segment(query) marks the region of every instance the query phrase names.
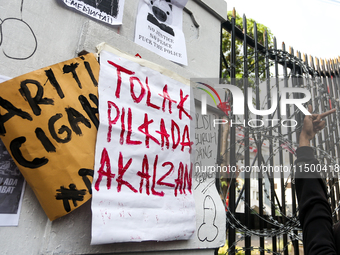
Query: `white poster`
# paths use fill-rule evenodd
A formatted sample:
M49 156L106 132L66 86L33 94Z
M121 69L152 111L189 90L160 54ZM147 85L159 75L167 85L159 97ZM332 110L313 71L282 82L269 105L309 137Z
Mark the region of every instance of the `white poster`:
M91 244L99 244L119 242L137 242L151 240L162 241L190 239L196 228L195 206L193 194L191 153L193 153L193 143L190 138L190 125L193 117L190 105L190 87L159 72L103 50L100 55L99 100L99 112L100 122L97 139L95 160L94 177L92 185L92 239Z
M157 0L153 1L149 0L140 0L138 8L138 12L136 21L135 38L136 43L154 52L163 57L172 61L183 65L187 65L187 61L186 44L184 34L182 30L183 9L187 2L187 0Z
M14 162L1 140L0 141L0 226L18 226L22 202L23 195L25 187L25 182L24 178L17 167ZM8 80L11 78L1 75L0 76L0 83Z
M122 24L124 5L125 0L62 0L66 5L79 11L93 18L112 25L118 25Z
M25 187L25 182L24 178L15 164L13 160L0 139L0 226L18 226L22 202L23 195Z

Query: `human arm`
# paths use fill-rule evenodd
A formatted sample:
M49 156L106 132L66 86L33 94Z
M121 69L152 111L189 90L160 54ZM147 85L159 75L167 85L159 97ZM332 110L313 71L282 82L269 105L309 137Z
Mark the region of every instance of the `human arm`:
M312 140L317 132L322 130L325 126L325 121L321 119L335 112L336 110L337 109L333 109L321 114L316 114L306 115L304 119L303 127L300 134L299 141L299 147L306 146L310 146L310 140ZM310 104L308 107L309 112L312 113L312 107Z
M320 173L309 171L312 164L315 166L319 164L318 160L314 156L314 149L310 145L310 140L312 140L317 132L321 130L325 127L325 122L321 119L332 113L336 110L334 109L322 114L316 114L306 115L304 119L303 127L300 134L299 141L299 147L296 151L297 155L296 166L295 184L297 197L299 206L299 218L303 232L304 253L309 255L336 254L336 244L333 233L332 213L327 198L327 190L325 185L319 174ZM311 106L309 106L309 113L313 112Z
M297 155L296 166L297 164L295 179L295 187L299 208L299 218L303 233L304 254L309 255L332 255L336 254L336 244L333 233L333 229L332 214L330 206L328 202L326 186L320 176L318 172L305 171L310 169L311 165L317 165L319 164L318 160L314 157L314 149L309 146L298 147L296 151ZM300 171L300 166L302 167L302 171Z

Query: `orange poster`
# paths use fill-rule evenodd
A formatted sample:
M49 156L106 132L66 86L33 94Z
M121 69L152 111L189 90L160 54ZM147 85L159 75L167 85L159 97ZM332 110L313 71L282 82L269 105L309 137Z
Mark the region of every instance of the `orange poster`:
M56 219L72 211L87 201L91 196L91 184L93 175L95 144L98 125L98 90L99 64L93 54L89 54L53 65L15 78L0 84L0 136L15 162L36 195L40 203L50 220Z

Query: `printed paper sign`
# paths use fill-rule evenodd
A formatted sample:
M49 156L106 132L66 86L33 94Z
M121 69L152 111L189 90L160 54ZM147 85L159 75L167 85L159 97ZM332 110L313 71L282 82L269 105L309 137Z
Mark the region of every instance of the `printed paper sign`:
M53 220L64 215L78 207L91 197L91 182L93 174L95 143L98 124L98 88L99 64L92 53L87 55L67 61L26 74L0 84L0 130L1 138L24 177L35 193L40 203L50 220Z
M106 23L113 25L118 25L122 24L124 5L125 0L62 0L65 4L91 17Z
M187 0L157 0L153 1L149 0L140 0L136 22L135 37L135 42L140 45L154 52L163 57L172 61L183 65L187 65L187 58L185 38L182 29L182 23L183 9L187 2Z
M0 226L16 226L18 225L23 193L25 185L25 181L24 178L15 164L10 155L1 140L0 142Z
M192 179L193 164L190 159L193 152L192 143L190 139L190 125L192 118L190 103L190 87L168 77L154 70L106 51L101 51L100 60L99 96L100 100L99 109L100 122L97 139L96 150L94 179L92 185L93 194L92 203L92 244L100 244L118 242L137 242L151 240L164 241L189 239L194 232L196 227Z
M15 164L13 160L8 152L5 147L2 141L0 139L0 226L18 226L19 220L20 210L21 212L22 199L25 187L25 182L24 178ZM0 75L0 83L5 81L10 80L10 78L2 75Z

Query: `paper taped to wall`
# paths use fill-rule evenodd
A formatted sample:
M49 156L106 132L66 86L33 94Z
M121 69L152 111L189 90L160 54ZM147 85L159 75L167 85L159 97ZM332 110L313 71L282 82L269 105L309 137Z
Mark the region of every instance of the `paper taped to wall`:
M154 1L146 0L140 0L138 8L138 12L136 21L135 38L136 43L154 52L163 57L172 61L183 65L187 65L187 61L186 44L184 34L182 30L183 9L187 2L187 0L180 1L172 0L158 0Z
M98 88L100 101L99 108L100 123L97 137L94 178L92 186L93 193L92 204L92 244L98 244L118 242L137 242L151 240L163 241L189 239L194 232L196 227L194 199L192 189L192 177L193 165L191 161L192 145L190 138L190 124L193 116L190 106L190 86L183 84L164 75L157 71L103 50L100 54L100 75Z
M99 64L93 54L83 56L53 65L15 78L0 84L1 93L0 100L0 132L1 138L24 177L35 193L40 203L50 220L53 220L70 212L88 200L91 196L91 182L93 174L95 143L98 124L98 88Z
M112 25L118 25L122 24L124 5L125 0L62 0L66 5L87 15L93 18Z

